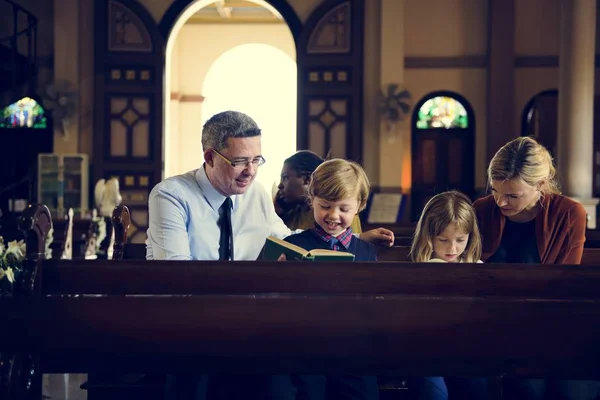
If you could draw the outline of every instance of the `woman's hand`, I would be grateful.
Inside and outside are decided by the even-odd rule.
[[[392,247],[394,243],[394,233],[390,230],[383,228],[377,228],[361,233],[359,238],[365,241],[377,246]]]

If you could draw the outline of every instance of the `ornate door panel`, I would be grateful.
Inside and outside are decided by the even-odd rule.
[[[330,0],[320,5],[307,20],[298,43],[298,149],[311,149],[324,157],[328,152],[333,157],[349,158],[359,162],[362,158],[362,116],[363,52],[362,42],[363,34],[363,0],[344,1]]]
[[[411,217],[414,222],[418,219],[427,201],[436,194],[453,189],[458,190],[473,198],[475,192],[475,118],[470,104],[461,96],[455,93],[447,92],[435,92],[426,96],[418,102],[413,113],[412,124],[412,176],[411,199]]]
[[[145,9],[133,0],[97,0],[95,4],[95,71],[94,148],[92,168],[94,181],[103,178],[118,177],[124,204],[131,210],[132,224],[128,233],[130,242],[144,242],[148,221],[147,202],[149,190],[161,179],[162,163],[162,96],[164,53],[163,41],[152,18]]]

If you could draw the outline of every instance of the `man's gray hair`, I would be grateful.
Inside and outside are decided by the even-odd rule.
[[[218,151],[226,147],[228,138],[239,138],[261,136],[261,131],[256,122],[250,117],[243,113],[235,111],[224,111],[213,116],[204,124],[202,132],[202,144],[204,151],[208,148],[213,148]]]

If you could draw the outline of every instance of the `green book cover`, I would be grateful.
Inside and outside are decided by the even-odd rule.
[[[318,249],[306,250],[299,246],[287,242],[281,239],[271,236],[269,236],[266,241],[264,252],[263,259],[268,260],[278,260],[281,254],[285,254],[287,260],[320,261],[354,261],[355,257],[352,253],[323,249]]]

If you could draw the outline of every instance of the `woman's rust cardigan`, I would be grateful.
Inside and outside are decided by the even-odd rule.
[[[546,195],[540,200],[541,206],[535,219],[535,227],[537,246],[542,264],[580,264],[585,240],[586,220],[586,211],[580,203],[562,195],[555,194],[553,195]],[[502,215],[492,195],[476,200],[474,205],[482,238],[482,260],[485,261],[494,254],[500,244],[505,223],[506,217]]]

